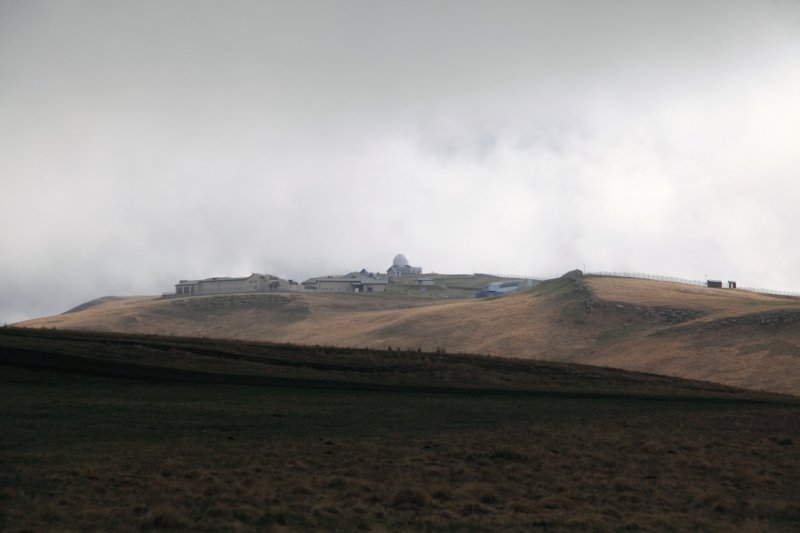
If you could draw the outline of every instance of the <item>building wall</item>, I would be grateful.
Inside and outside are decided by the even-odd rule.
[[[331,292],[346,293],[359,292],[368,293],[385,292],[386,287],[386,283],[371,283],[368,281],[353,279],[326,279],[322,278],[317,280],[317,292]]]
[[[176,285],[176,294],[180,296],[193,295],[209,295],[239,293],[280,291],[293,291],[316,290],[320,292],[348,293],[357,292],[385,292],[386,283],[374,283],[372,278],[366,280],[353,278],[319,278],[316,283],[306,286],[287,280],[276,279],[266,275],[254,274],[247,278],[219,279],[208,279],[196,281],[182,281]]]
[[[204,295],[263,291],[268,290],[269,281],[266,276],[256,274],[244,279],[240,278],[228,279],[218,279],[200,280],[195,293]]]
[[[333,280],[319,279],[317,283],[317,288],[318,292],[354,292],[353,284],[353,280]]]
[[[364,292],[385,292],[387,285],[383,283],[377,284],[364,283],[362,290]]]
[[[299,283],[289,280],[279,279],[273,276],[261,274],[253,274],[246,278],[212,278],[201,280],[181,280],[176,286],[176,295],[206,295],[240,293],[280,291],[301,291],[305,288]]]
[[[181,295],[189,295],[196,294],[197,284],[187,284],[183,285],[179,284],[176,287],[176,294]]]
[[[279,289],[284,290],[301,292],[307,289],[301,284],[296,282],[290,283],[286,283],[286,286],[282,281]]]
[[[210,294],[221,294],[228,293],[247,292],[257,290],[248,280],[213,280],[205,281],[199,281],[197,294],[207,295]]]
[[[387,272],[390,275],[399,276],[408,275],[416,275],[422,273],[422,267],[402,266],[398,266],[394,265],[388,269]]]

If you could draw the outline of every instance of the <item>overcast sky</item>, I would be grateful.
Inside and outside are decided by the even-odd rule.
[[[0,0],[0,323],[56,313],[101,295],[160,294],[180,279],[265,272],[295,279],[362,269],[384,271],[400,251],[425,271],[453,273],[491,272],[551,276],[576,268],[738,280],[741,285],[800,291],[800,2],[792,1],[438,1],[68,1]]]

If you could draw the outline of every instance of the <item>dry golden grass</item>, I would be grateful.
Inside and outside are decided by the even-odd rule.
[[[83,311],[23,322],[20,326],[119,332],[211,337],[375,348],[398,347],[433,351],[441,347],[449,352],[476,353],[531,357],[540,339],[547,339],[548,346],[562,345],[558,352],[547,356],[553,359],[574,351],[575,335],[568,331],[559,331],[542,319],[558,305],[557,297],[540,300],[526,294],[491,300],[441,301],[394,296],[388,297],[361,295],[303,295],[290,295],[291,302],[284,305],[231,307],[203,312],[176,306],[176,300],[140,297],[108,302]]]
[[[591,278],[588,283],[597,299],[613,302],[624,302],[625,309],[618,309],[615,305],[598,308],[593,312],[606,317],[617,315],[634,334],[597,347],[589,359],[591,363],[713,381],[756,389],[800,394],[800,306],[800,300],[736,290],[712,289],[660,282],[606,278]],[[643,318],[639,310],[657,308],[688,309],[700,313],[696,318],[673,324],[656,324],[652,318]],[[619,322],[609,318],[609,331],[620,331]],[[773,322],[761,323],[760,317],[772,318]]]
[[[706,313],[741,314],[753,312],[763,309],[768,310],[779,308],[787,308],[800,310],[800,299],[757,293],[743,290],[713,289],[676,283],[637,279],[606,277],[589,277],[587,282],[598,298],[611,301],[626,302],[633,305],[648,306],[664,306],[701,311]]]
[[[711,381],[743,387],[800,395],[800,320],[760,325],[756,317],[771,313],[800,313],[800,300],[736,290],[711,289],[664,282],[614,278],[587,278],[584,283],[558,279],[541,285],[534,290],[497,299],[448,301],[397,295],[330,295],[300,294],[286,295],[286,302],[267,305],[230,305],[226,307],[202,307],[214,297],[188,299],[132,298],[107,302],[82,311],[29,321],[22,326],[227,338],[355,347],[445,350],[449,353],[475,353],[537,359],[581,362]]]
[[[348,390],[367,390],[472,394],[555,395],[573,394],[583,397],[618,398],[689,398],[713,400],[783,401],[790,397],[746,391],[716,384],[593,366],[497,357],[412,351],[357,349],[260,343],[231,340],[16,328],[0,328],[0,364],[30,368],[55,368],[65,372],[159,382],[285,386]]]

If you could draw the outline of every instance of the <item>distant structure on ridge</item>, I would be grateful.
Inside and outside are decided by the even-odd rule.
[[[477,291],[474,297],[479,298],[501,296],[509,293],[531,289],[540,283],[540,281],[531,279],[519,279],[515,280],[506,280],[493,282]]]
[[[395,277],[422,274],[422,268],[409,265],[408,259],[401,253],[394,257],[392,266],[387,270],[387,274],[369,272],[367,269],[346,274],[316,276],[300,283],[295,281],[282,279],[272,275],[255,273],[245,277],[215,277],[197,280],[181,280],[175,284],[175,293],[164,293],[163,297],[192,296],[280,291],[295,291],[325,293],[380,293],[385,292],[390,282],[390,277]],[[433,279],[418,279],[418,285],[434,285]]]
[[[311,278],[302,282],[304,289],[321,293],[324,292],[333,292],[340,293],[344,292],[355,293],[363,293],[384,292],[389,282],[385,275],[368,272],[365,268],[358,272],[353,272],[343,275],[333,275]]]
[[[414,275],[422,273],[422,267],[415,267],[410,265],[408,260],[403,254],[399,254],[394,257],[393,264],[387,270],[387,275],[393,276]]]
[[[199,280],[181,280],[175,286],[175,295],[202,295],[225,294],[249,292],[258,292],[294,290],[302,290],[301,285],[292,280],[281,279],[272,275],[254,273],[246,277],[215,277]]]

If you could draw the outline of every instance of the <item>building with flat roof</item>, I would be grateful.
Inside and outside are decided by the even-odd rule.
[[[323,276],[308,279],[302,283],[303,287],[307,290],[330,293],[332,292],[343,293],[365,293],[384,292],[388,283],[388,277],[370,272],[363,268],[360,272],[354,272],[344,275]]]
[[[205,295],[256,292],[264,292],[282,290],[300,290],[299,284],[290,280],[284,280],[272,275],[254,273],[249,276],[243,277],[215,277],[198,280],[181,280],[175,286],[175,295]]]
[[[325,277],[321,278],[317,278],[316,289],[319,293],[330,292],[365,293],[384,292],[388,283],[388,279],[384,278],[363,278],[341,277]]]

